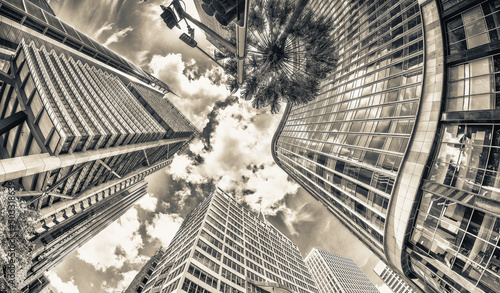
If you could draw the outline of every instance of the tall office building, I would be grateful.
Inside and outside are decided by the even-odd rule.
[[[142,293],[199,292],[225,292],[229,293],[248,292],[299,292],[303,293],[318,292],[310,274],[296,245],[269,223],[241,206],[229,195],[217,188],[196,208],[186,217],[164,254],[163,258],[153,273]]]
[[[141,293],[143,290],[149,279],[152,275],[155,269],[163,257],[164,252],[161,247],[148,261],[141,269],[134,278],[129,286],[121,293]]]
[[[164,96],[169,87],[144,71],[55,17],[47,2],[42,0],[0,1],[0,59],[5,60],[0,77],[0,181],[10,181],[19,190],[17,194],[41,212],[42,216],[32,240],[35,244],[32,269],[28,272],[27,286],[39,285],[45,271],[53,267],[119,217],[146,193],[146,184],[143,180],[146,176],[168,165],[175,154],[183,150],[200,133]]]
[[[323,85],[323,93],[309,105],[288,106],[273,141],[273,154],[277,163],[300,184],[320,201],[397,273],[412,279],[426,292],[491,292],[500,289],[499,207],[499,129],[500,105],[499,94],[500,8],[500,1],[431,0],[427,1],[406,0],[328,1],[311,0],[310,5],[320,13],[330,14],[337,27],[331,34],[337,43],[338,68]]]
[[[352,259],[344,257],[325,251],[319,249],[313,248],[306,257],[305,261],[321,293],[379,293],[379,291]]]
[[[382,261],[379,261],[375,267],[374,271],[394,293],[416,293],[416,291],[408,284],[396,273]]]

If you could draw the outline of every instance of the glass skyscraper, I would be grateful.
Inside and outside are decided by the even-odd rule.
[[[395,0],[389,1],[312,1],[308,4],[319,13],[329,14],[337,27],[330,33],[337,43],[338,68],[323,84],[322,94],[308,105],[288,106],[274,138],[272,151],[276,162],[302,186],[321,202],[393,269],[407,279],[412,279],[426,292],[491,292],[500,289],[499,208],[499,122],[500,96],[498,56],[500,49],[500,1]]]
[[[325,251],[319,249],[313,248],[306,257],[305,261],[321,293],[379,293],[379,290],[375,286],[355,263],[352,259],[344,257]]]
[[[141,293],[198,292],[202,293],[209,292],[244,293],[289,292],[311,293],[319,292],[296,245],[263,218],[245,209],[230,196],[217,188],[196,208],[186,217],[164,254],[162,259],[152,274]]]
[[[57,18],[47,2],[42,0],[0,0],[0,82],[0,182],[7,182],[19,192],[15,193],[41,213],[42,217],[31,240],[35,245],[32,268],[28,272],[26,283],[28,289],[38,287],[45,271],[53,267],[122,215],[145,194],[147,185],[143,179],[148,175],[168,165],[175,154],[184,150],[199,132],[163,94],[171,89],[161,81]]]

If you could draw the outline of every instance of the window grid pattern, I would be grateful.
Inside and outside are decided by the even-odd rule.
[[[40,129],[39,133],[43,146],[55,155],[81,152],[159,140],[165,136],[166,131],[137,100],[122,82],[115,76],[82,62],[47,49],[31,41],[28,45],[23,39],[20,43],[14,61],[21,84],[21,91],[26,95],[27,103],[34,116],[34,122]],[[143,150],[106,158],[99,162],[92,162],[79,171],[75,172],[56,188],[53,192],[74,196],[92,185],[97,185],[116,178],[116,174],[123,176],[142,166],[145,156]],[[37,143],[26,122],[3,135],[2,146],[11,157],[39,154],[42,146]],[[28,176],[22,179],[23,188],[28,191],[41,190],[60,180],[80,165],[76,165],[54,170],[49,174],[40,174],[36,176]],[[0,113],[4,119],[20,110],[15,92],[10,85],[5,84],[1,86]],[[156,147],[145,150],[150,165],[165,157],[168,151],[173,155],[184,142],[170,147]],[[35,203],[40,209],[54,203],[58,198],[49,197]],[[197,131],[193,127],[191,134]],[[115,173],[109,172],[110,167]]]
[[[0,8],[0,15],[14,21],[4,25],[0,29],[0,38],[16,44],[20,43],[20,35],[27,35],[36,32],[45,35],[44,38],[50,38],[100,61],[107,64],[112,67],[132,75],[149,84],[156,84],[160,86],[164,89],[168,89],[167,85],[139,67],[105,47],[89,38],[84,34],[76,30],[64,22],[53,16],[51,12],[47,12],[28,1],[4,1],[5,6]],[[12,4],[16,7],[15,13],[12,13]]]
[[[480,4],[458,14],[448,21],[446,26],[446,30],[448,42],[448,53],[450,54],[461,53],[467,50],[500,40],[500,13],[495,7],[494,1],[486,1]]]
[[[449,70],[447,101],[446,111],[457,111],[492,110],[500,109],[500,55],[495,55],[486,58],[478,59],[462,64],[450,67]]]
[[[499,125],[483,124],[448,124],[443,126],[443,133],[441,142],[429,176],[429,183],[424,185],[424,192],[412,234],[411,242],[415,244],[415,250],[411,255],[413,269],[418,273],[431,277],[437,289],[446,292],[458,292],[476,287],[485,292],[496,291],[499,283],[500,253],[499,242],[500,219],[489,212],[495,208],[489,206],[500,199],[500,176],[498,172],[500,163],[500,129]],[[446,274],[442,276],[431,273],[432,269],[444,264],[461,278]],[[483,198],[487,204],[478,205],[474,202]]]
[[[335,293],[339,292],[352,293],[375,293],[379,292],[378,290],[368,278],[354,262],[352,259],[350,259],[324,251],[313,248],[306,258],[306,264],[310,269],[319,288],[321,293]]]
[[[245,209],[232,198],[217,188],[205,201],[186,218],[164,255],[164,259],[156,269],[160,270],[167,265],[173,264],[167,273],[171,275],[163,284],[163,288],[174,290],[170,285],[181,276],[190,275],[197,277],[203,275],[203,283],[190,278],[189,282],[196,283],[197,288],[214,292],[212,285],[218,283],[218,291],[223,292],[245,292],[246,280],[250,279],[259,282],[273,282],[286,286],[296,292],[306,292],[317,293],[316,285],[296,245],[270,224]],[[191,260],[196,259],[192,262],[190,271],[176,269],[181,265]],[[144,293],[153,292],[154,287],[147,283]],[[188,254],[188,258],[178,257],[184,253]],[[210,275],[210,285],[206,281]],[[223,221],[216,220],[219,216]],[[155,282],[153,277],[149,282]],[[251,238],[253,245],[249,244]]]
[[[423,50],[422,26],[418,1],[379,1],[371,0],[363,4],[353,3],[314,1],[310,2],[319,12],[333,16],[338,25],[331,35],[338,40],[338,68],[323,85],[323,93],[307,105],[299,105],[288,108],[273,150],[280,165],[302,185],[307,186],[309,191],[314,192],[330,206],[354,221],[372,243],[382,249],[383,232],[389,199],[413,130],[422,90]]]

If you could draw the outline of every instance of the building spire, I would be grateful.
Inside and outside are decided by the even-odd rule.
[[[261,201],[259,211],[258,218],[265,222],[267,222],[267,220],[265,218],[264,214],[262,212],[262,203]]]

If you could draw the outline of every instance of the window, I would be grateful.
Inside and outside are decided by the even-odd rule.
[[[226,265],[236,271],[244,275],[245,271],[245,269],[240,265],[230,259],[226,257],[224,257],[223,262]]]
[[[210,291],[204,288],[193,282],[187,278],[185,278],[182,288],[182,290],[186,291],[187,292],[206,293],[210,293]]]
[[[224,268],[222,268],[221,275],[225,278],[229,280],[235,284],[239,286],[244,287],[245,285],[245,280],[237,275],[231,272]]]
[[[478,5],[467,10],[448,21],[446,26],[449,45],[448,50],[449,54],[459,53],[491,42],[499,40],[499,30],[500,24],[499,20],[500,16],[493,3],[485,3],[482,5]]]
[[[220,292],[229,293],[244,293],[241,291],[236,289],[221,281],[220,290]]]
[[[205,272],[197,267],[193,265],[190,265],[188,269],[188,273],[192,275],[209,285],[214,288],[217,288],[217,284],[218,280],[214,277]]]
[[[195,251],[193,255],[193,258],[197,260],[208,268],[217,273],[219,272],[220,267],[217,263],[210,259],[206,256],[196,250]]]

